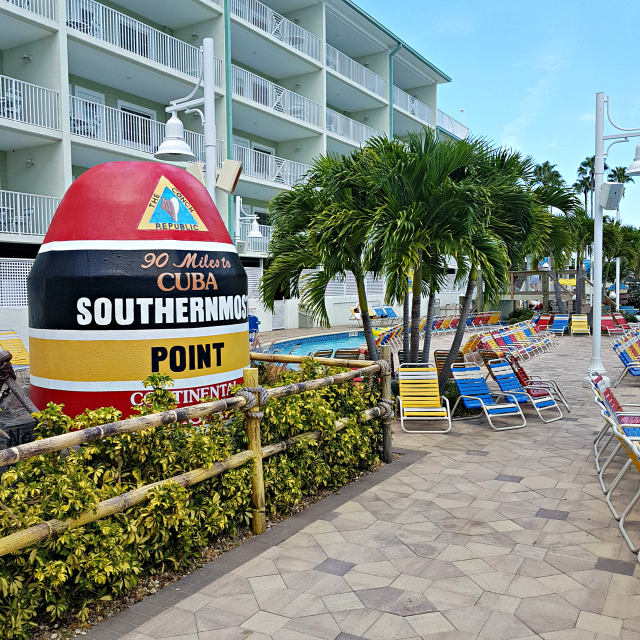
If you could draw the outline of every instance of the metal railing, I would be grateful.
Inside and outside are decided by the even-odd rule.
[[[364,145],[368,139],[372,137],[382,135],[382,133],[372,128],[365,125],[327,108],[326,113],[326,130],[347,139],[359,145]]]
[[[409,114],[432,126],[436,125],[436,115],[434,110],[416,98],[408,94],[398,87],[394,85],[393,90],[393,102],[395,106]]]
[[[463,139],[469,135],[469,129],[464,125],[450,116],[438,109],[437,112],[437,126],[438,126],[451,133],[457,137]]]
[[[198,48],[162,32],[128,16],[92,0],[67,0],[67,27],[157,63],[194,77],[199,76],[200,52]],[[222,61],[216,57],[216,87],[222,87]]]
[[[165,138],[165,123],[93,102],[70,96],[70,133],[83,137],[153,154]],[[204,134],[185,130],[185,140],[192,150],[198,162],[205,162],[204,143]],[[217,140],[217,168],[221,167],[224,160],[224,144],[222,140]]]
[[[326,66],[359,85],[385,99],[387,95],[387,81],[361,64],[352,59],[330,45],[326,44]]]
[[[60,202],[60,198],[9,191],[0,190],[0,233],[16,235],[32,235],[45,236],[56,209]]]
[[[315,59],[320,61],[320,39],[282,16],[257,0],[231,0],[231,13],[236,16],[295,49]]]
[[[0,118],[4,118],[18,122],[34,125],[50,129],[58,130],[58,92],[12,78],[0,75]]]
[[[291,186],[302,180],[309,169],[308,165],[282,158],[250,148],[234,145],[233,150],[234,159],[242,163],[242,171],[244,175],[284,185]]]
[[[232,87],[233,95],[241,97],[280,113],[321,128],[321,105],[252,73],[232,64]]]
[[[250,251],[262,253],[268,253],[269,244],[271,239],[271,234],[272,230],[271,226],[263,225],[258,225],[263,238],[246,238],[251,229],[252,223],[250,222],[240,222],[240,235],[239,240],[248,242]]]
[[[3,0],[7,3],[51,20],[56,20],[55,11],[55,0]]]

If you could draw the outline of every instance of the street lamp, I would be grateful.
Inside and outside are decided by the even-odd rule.
[[[240,233],[241,221],[246,221],[250,220],[252,221],[250,230],[246,237],[247,239],[254,238],[262,238],[263,236],[260,230],[258,222],[257,215],[250,215],[245,213],[242,207],[242,199],[240,196],[236,196],[235,206],[236,204],[235,219],[235,236],[236,242],[240,239]]]
[[[628,142],[629,137],[640,137],[640,128],[630,129],[625,129],[618,126],[611,120],[609,110],[609,97],[605,99],[604,92],[596,93],[595,153],[594,166],[595,181],[594,188],[595,195],[594,226],[593,277],[593,318],[592,351],[591,360],[587,374],[583,380],[583,386],[589,386],[591,375],[600,374],[604,379],[605,384],[609,383],[604,365],[601,358],[601,308],[602,302],[603,208],[601,200],[604,170],[604,157],[613,145],[623,142]],[[632,163],[627,171],[627,175],[640,175],[640,144],[636,149],[636,160]],[[614,128],[625,133],[618,133],[604,136],[604,106],[607,102],[607,119]],[[612,141],[605,151],[604,147],[605,141]]]
[[[198,113],[202,119],[204,133],[205,171],[205,181],[206,187],[215,205],[216,202],[215,189],[217,160],[215,114],[215,68],[214,45],[212,38],[204,38],[201,50],[201,60],[199,76],[194,88],[188,96],[180,99],[171,101],[170,106],[166,108],[166,112],[172,114],[166,125],[165,138],[154,155],[157,159],[165,161],[195,161],[195,156],[184,137],[184,127],[177,115],[178,110],[187,113]],[[204,81],[203,98],[192,99],[198,90],[202,86]],[[204,114],[198,107],[204,108]]]

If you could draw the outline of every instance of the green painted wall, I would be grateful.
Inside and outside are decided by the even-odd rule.
[[[73,86],[70,89],[71,94],[75,96],[75,86],[77,85],[86,89],[98,92],[104,94],[105,98],[105,105],[114,108],[118,108],[118,99],[156,112],[156,120],[162,122],[166,122],[165,105],[104,85],[73,75],[69,75],[69,84]]]
[[[0,189],[8,190],[7,165],[7,157],[6,151],[0,151]]]
[[[164,26],[149,19],[133,12],[126,8],[109,1],[110,0],[101,0],[101,4],[102,4],[152,27],[169,35],[173,35],[173,31],[168,27]]]
[[[276,149],[275,154],[278,155],[278,143],[272,140],[242,131],[243,130],[234,129],[233,133],[235,137],[236,136],[247,139],[253,142],[267,146]]]
[[[3,68],[3,52],[4,51],[0,50],[0,74],[2,74],[4,73]]]
[[[74,180],[76,179],[81,175],[88,170],[87,168],[74,165],[72,167],[72,176]]]

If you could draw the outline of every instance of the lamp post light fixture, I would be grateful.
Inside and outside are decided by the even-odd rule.
[[[196,159],[184,136],[184,126],[176,114],[180,111],[199,114],[203,124],[204,134],[205,168],[205,181],[206,187],[215,205],[216,202],[215,191],[217,160],[215,114],[215,68],[214,45],[212,38],[204,38],[201,49],[201,58],[200,71],[195,87],[189,95],[183,98],[171,101],[170,106],[166,108],[166,112],[172,114],[166,125],[165,138],[154,155],[158,160],[178,162],[192,161]],[[203,84],[203,98],[192,98]],[[204,108],[204,114],[198,107]]]
[[[611,120],[609,109],[610,99],[601,92],[596,94],[595,150],[594,169],[595,182],[594,187],[595,200],[594,215],[594,244],[592,269],[593,295],[593,313],[592,354],[587,374],[583,380],[583,386],[589,386],[591,375],[600,374],[603,378],[606,385],[609,381],[601,357],[601,316],[602,294],[603,222],[603,204],[601,200],[604,170],[604,158],[614,144],[628,142],[630,137],[640,137],[640,128],[630,129],[625,129],[618,126]],[[626,174],[632,176],[640,175],[640,143],[636,149],[636,160],[628,167]],[[612,126],[622,132],[604,136],[604,107],[606,101],[607,107],[607,118]],[[605,151],[605,141],[611,141]]]
[[[256,238],[264,238],[259,227],[257,215],[250,215],[243,211],[242,204],[242,197],[236,195],[235,204],[235,227],[234,232],[236,243],[240,238],[241,221],[252,221],[250,230],[247,235],[247,239]]]

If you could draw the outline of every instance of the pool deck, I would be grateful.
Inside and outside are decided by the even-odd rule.
[[[572,412],[559,421],[546,425],[526,408],[527,428],[499,433],[489,430],[483,418],[454,423],[450,434],[406,434],[394,423],[394,449],[403,454],[398,460],[281,523],[88,632],[86,640],[613,640],[640,640],[640,564],[624,541],[604,499],[593,464],[593,439],[602,422],[590,391],[581,385],[590,357],[590,338],[565,336],[554,349],[524,364],[529,373],[557,379],[571,403]],[[626,378],[614,392],[621,402],[638,402],[638,380]],[[605,337],[601,356],[612,378],[621,368]],[[630,499],[640,483],[640,474],[632,472],[623,484],[624,497]],[[640,540],[640,505],[633,514],[631,529]],[[452,337],[435,337],[434,348],[446,348]]]
[[[362,327],[355,325],[342,325],[329,328],[324,328],[316,327],[312,328],[290,329],[277,330],[269,332],[259,333],[258,336],[261,344],[264,345],[277,341],[327,334],[345,332],[362,331]]]

